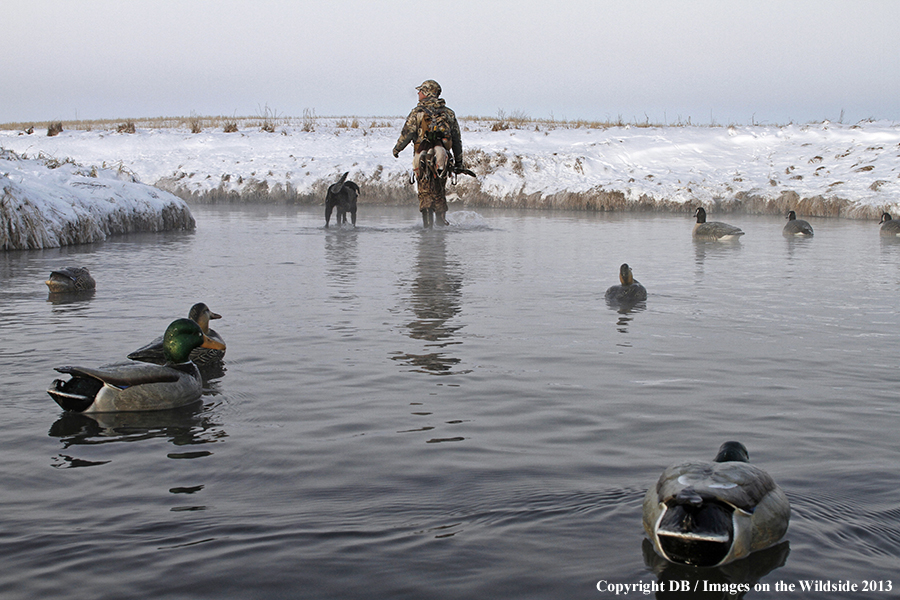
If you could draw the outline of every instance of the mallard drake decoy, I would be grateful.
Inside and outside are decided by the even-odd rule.
[[[636,303],[647,299],[647,292],[643,285],[634,279],[632,270],[627,263],[620,266],[619,276],[621,284],[612,286],[606,290],[605,296],[606,302],[619,303]]]
[[[95,290],[96,286],[95,281],[86,267],[66,267],[61,269],[52,271],[49,279],[45,282],[49,289],[49,293],[68,293]]]
[[[657,483],[648,490],[643,503],[643,526],[657,553],[671,562],[704,567],[723,565],[775,544],[786,534],[790,517],[790,504],[784,492],[764,470],[749,464],[749,453],[740,442],[725,442],[712,463],[684,463],[670,467],[663,472]]]
[[[893,220],[890,214],[886,212],[882,213],[881,222],[880,235],[891,237],[896,236],[900,236],[900,221]]]
[[[221,348],[212,349],[204,347],[196,348],[190,352],[190,360],[201,367],[216,362],[221,361],[225,354],[226,346],[221,336],[209,327],[209,320],[214,319],[220,319],[221,315],[212,312],[205,303],[197,303],[190,308],[188,317],[199,325],[204,334],[221,345]],[[166,360],[163,347],[163,338],[161,335],[150,343],[127,355],[128,359],[155,364],[164,364]]]
[[[787,213],[787,222],[783,229],[783,236],[793,236],[806,237],[813,236],[813,230],[810,224],[806,220],[797,219],[795,211],[792,210]]]
[[[198,368],[189,359],[190,351],[198,347],[218,348],[221,344],[205,336],[197,323],[189,319],[179,319],[171,322],[164,335],[165,366],[136,362],[95,368],[73,367],[69,366],[56,368],[58,372],[73,375],[67,382],[56,378],[47,393],[65,410],[89,413],[164,410],[186,405],[199,400],[202,393],[202,383]]]
[[[698,207],[694,214],[697,220],[693,230],[693,237],[697,239],[711,241],[724,241],[736,239],[745,234],[740,228],[721,222],[706,222],[706,210],[702,207]]]

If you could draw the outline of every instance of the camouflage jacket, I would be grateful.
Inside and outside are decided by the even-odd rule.
[[[445,101],[439,98],[427,97],[422,100],[409,114],[393,151],[395,155],[402,151],[410,142],[414,142],[416,152],[420,151],[420,147],[426,143],[426,133],[422,123],[429,119],[429,114],[440,112],[449,126],[453,158],[456,165],[462,165],[462,146],[459,126],[454,111],[445,105]]]

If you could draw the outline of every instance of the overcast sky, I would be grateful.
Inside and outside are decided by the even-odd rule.
[[[830,120],[851,123],[868,118],[900,121],[900,1],[766,1],[694,0],[690,1],[486,0],[452,2],[331,0],[327,2],[213,0],[10,0],[2,8],[3,51],[0,55],[0,122],[201,115],[257,116],[267,107],[281,116],[302,116],[306,108],[321,116],[405,116],[416,101],[415,86],[432,77],[444,87],[443,97],[459,116],[497,116],[499,111],[539,118],[709,123],[776,124]]]

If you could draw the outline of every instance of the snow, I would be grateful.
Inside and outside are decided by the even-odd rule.
[[[54,159],[25,159],[10,151],[5,150],[0,152],[0,249],[37,249],[104,240],[108,235],[137,231],[157,231],[171,229],[194,229],[195,222],[186,203],[174,195],[134,181],[125,171],[81,167],[71,162],[60,162]]]
[[[590,128],[540,122],[524,122],[519,128],[491,131],[496,120],[461,120],[466,165],[477,173],[478,181],[462,175],[448,198],[459,207],[481,205],[577,208],[605,210],[688,210],[701,203],[709,210],[780,213],[796,208],[798,216],[839,216],[878,219],[882,210],[900,213],[900,125],[875,120],[852,125],[826,122],[807,125],[706,127],[696,126]],[[414,187],[409,184],[411,149],[395,160],[391,154],[403,119],[355,118],[355,126],[344,119],[318,117],[313,122],[283,119],[273,134],[247,124],[234,134],[210,128],[195,134],[183,128],[139,128],[134,135],[110,130],[66,131],[55,137],[11,131],[0,132],[0,147],[28,156],[42,155],[133,174],[137,180],[174,193],[190,202],[240,201],[323,202],[326,187],[346,171],[363,188],[360,202],[414,202]],[[25,170],[32,175],[16,185],[41,185],[33,169],[12,168],[17,175],[3,178],[5,189]]]

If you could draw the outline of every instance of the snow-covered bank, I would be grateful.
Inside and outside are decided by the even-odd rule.
[[[194,229],[194,218],[183,200],[151,186],[135,182],[130,175],[108,169],[89,168],[51,159],[25,159],[8,150],[0,151],[0,249],[36,249],[99,241],[113,234],[143,231],[158,231],[174,229]]]
[[[687,211],[700,202],[715,211],[775,213],[794,208],[800,215],[878,218],[882,209],[900,213],[900,126],[885,122],[866,122],[855,125],[827,123],[782,126],[577,128],[543,123],[525,123],[520,129],[490,130],[494,121],[462,120],[466,164],[478,174],[478,181],[462,176],[450,193],[457,206],[561,207],[600,210],[654,210]],[[0,132],[0,146],[31,155],[42,153],[62,159],[69,157],[82,164],[123,166],[142,180],[194,202],[250,201],[322,203],[326,186],[346,171],[362,188],[361,203],[414,202],[414,187],[409,184],[411,149],[396,160],[390,154],[403,120],[397,119],[317,119],[314,124],[286,121],[272,134],[247,127],[236,133],[209,130],[194,134],[182,129],[138,129],[136,135],[107,131],[66,131],[57,137]]]

